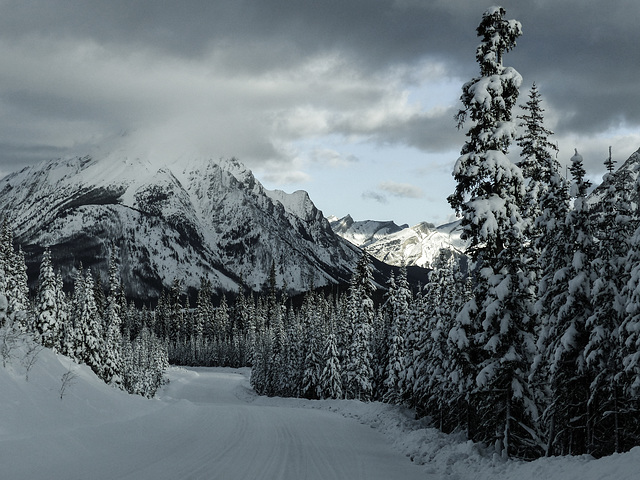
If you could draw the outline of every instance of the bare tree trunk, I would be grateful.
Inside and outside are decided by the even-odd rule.
[[[614,390],[614,426],[615,430],[614,434],[615,440],[615,452],[619,454],[621,450],[619,417],[618,394],[618,390],[617,385],[614,384],[613,388]]]
[[[509,386],[506,390],[505,409],[505,423],[503,443],[503,456],[508,458],[511,454],[511,434],[510,430],[511,424],[511,401],[512,403],[511,389]]]
[[[556,415],[552,414],[551,416],[548,435],[548,439],[546,449],[545,456],[550,457],[553,453],[553,446],[555,433],[555,429]]]

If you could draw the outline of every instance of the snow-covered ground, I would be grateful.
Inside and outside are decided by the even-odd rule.
[[[248,384],[249,369],[171,368],[168,373],[170,382],[151,400],[127,394],[104,385],[84,366],[79,366],[44,349],[28,373],[18,354],[5,369],[0,365],[0,478],[5,479],[282,479],[511,479],[526,480],[540,479],[621,480],[638,478],[640,447],[624,454],[596,460],[585,457],[543,459],[530,463],[494,460],[484,455],[480,448],[453,436],[444,435],[411,417],[410,412],[389,405],[351,401],[319,401],[258,397]],[[61,393],[63,376],[69,372],[72,380]]]

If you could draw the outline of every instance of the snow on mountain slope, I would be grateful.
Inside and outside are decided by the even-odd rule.
[[[300,190],[294,192],[290,194],[284,192],[280,190],[265,190],[265,193],[273,200],[278,202],[283,205],[284,210],[304,220],[311,220],[317,216],[318,212],[315,206],[312,202],[307,192]]]
[[[354,221],[350,214],[340,219],[334,216],[327,217],[334,232],[338,234],[351,243],[362,248],[366,248],[377,241],[382,239],[389,235],[400,231],[408,227],[408,225],[398,226],[392,221],[374,221],[370,220],[364,221]]]
[[[13,227],[15,237],[26,252],[32,280],[36,277],[39,258],[44,248],[49,246],[55,264],[68,283],[81,262],[105,281],[110,250],[115,250],[120,259],[122,275],[128,295],[143,299],[156,297],[177,278],[183,280],[187,288],[198,288],[202,277],[209,277],[217,291],[231,291],[243,288],[260,289],[266,284],[271,266],[275,264],[278,283],[294,291],[304,291],[311,285],[319,286],[348,281],[360,253],[334,234],[329,225],[304,192],[291,194],[267,192],[248,169],[236,160],[183,159],[163,167],[154,166],[152,159],[127,157],[121,150],[98,157],[87,156],[45,162],[0,179],[0,216],[8,220]]]
[[[392,222],[362,221],[356,222],[349,215],[340,219],[334,216],[327,219],[336,233],[352,243],[362,248],[366,248],[369,253],[379,260],[391,265],[399,266],[404,262],[408,266],[416,265],[422,267],[429,267],[438,256],[441,249],[451,250],[455,255],[462,255],[468,244],[460,238],[461,231],[459,222],[450,223],[437,227],[431,224],[424,222],[412,227],[404,225],[400,227]]]

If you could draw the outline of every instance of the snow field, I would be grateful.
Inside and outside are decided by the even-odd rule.
[[[128,394],[105,385],[85,365],[77,365],[47,349],[41,350],[33,367],[28,372],[22,361],[25,346],[18,346],[6,368],[0,368],[0,462],[3,479],[216,479],[415,479],[466,479],[627,480],[636,479],[640,456],[640,447],[627,453],[596,460],[587,456],[541,459],[530,463],[493,459],[483,453],[482,448],[455,435],[446,435],[428,426],[425,420],[414,420],[411,411],[378,402],[365,403],[353,400],[311,400],[257,396],[249,386],[250,369],[206,368],[171,368],[168,372],[169,383],[151,400]],[[72,380],[61,395],[62,377],[69,372]]]
[[[78,366],[48,350],[42,350],[27,382],[18,351],[11,366],[0,368],[0,479],[18,479],[244,479],[425,479],[423,469],[413,464],[392,448],[380,433],[328,411],[290,406],[286,403],[271,405],[261,403],[248,387],[248,370],[171,368],[169,372],[169,382],[155,399],[149,400],[128,394],[104,385],[86,366]],[[70,370],[74,373],[73,381],[60,399],[61,377]]]

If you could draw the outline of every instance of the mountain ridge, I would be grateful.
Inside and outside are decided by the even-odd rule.
[[[354,221],[351,215],[340,218],[333,216],[327,217],[335,233],[341,236],[346,240],[361,248],[365,248],[372,256],[385,263],[396,266],[406,265],[426,268],[430,267],[443,249],[449,251],[457,257],[462,257],[468,243],[460,238],[462,231],[459,221],[437,226],[431,223],[423,222],[411,227],[407,225],[398,226],[393,221],[376,221],[372,220]]]
[[[55,262],[68,285],[80,265],[94,269],[101,280],[106,281],[106,264],[112,249],[120,259],[123,280],[129,287],[128,294],[141,299],[156,297],[173,282],[173,276],[185,278],[185,288],[198,289],[200,277],[210,277],[215,289],[222,291],[259,290],[267,283],[271,265],[275,265],[278,284],[297,293],[310,287],[348,282],[360,251],[335,235],[324,217],[305,192],[268,192],[245,166],[235,159],[194,159],[177,164],[157,166],[145,159],[126,157],[119,152],[98,157],[87,156],[46,161],[11,174],[0,180],[0,215],[9,220],[17,243],[23,246],[32,274],[44,248],[50,248]]]

